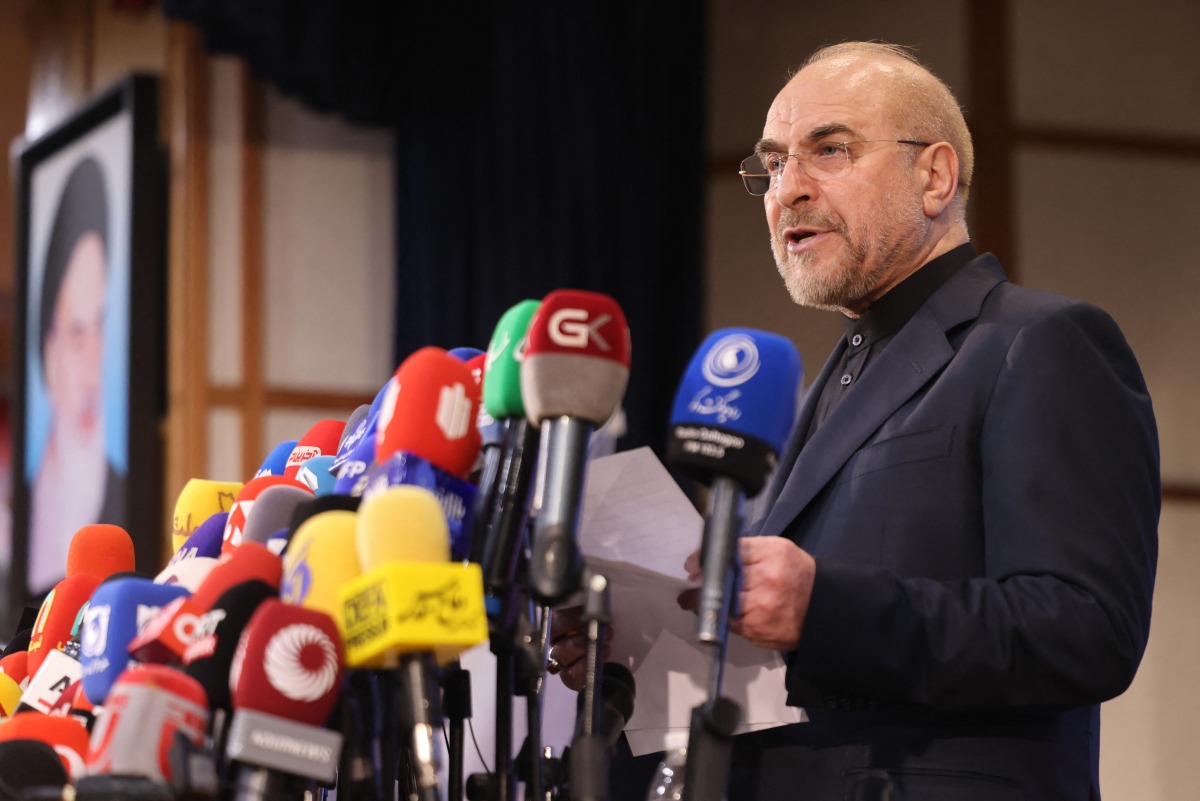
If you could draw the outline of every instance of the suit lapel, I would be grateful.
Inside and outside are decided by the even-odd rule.
[[[955,353],[945,335],[948,329],[978,316],[984,297],[1004,278],[998,264],[989,254],[972,261],[945,283],[900,331],[868,369],[854,390],[835,409],[807,443],[803,438],[810,425],[820,391],[845,347],[844,342],[836,349],[806,399],[788,455],[793,466],[760,530],[761,534],[780,535],[839,470],[895,411],[937,375]]]

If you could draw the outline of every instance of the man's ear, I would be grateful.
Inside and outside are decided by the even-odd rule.
[[[927,147],[918,160],[918,166],[922,168],[920,173],[924,179],[923,194],[924,209],[926,216],[932,218],[940,216],[950,204],[956,195],[959,175],[959,164],[958,157],[952,146],[946,142],[938,142]]]

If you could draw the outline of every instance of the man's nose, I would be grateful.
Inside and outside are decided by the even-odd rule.
[[[799,203],[813,200],[818,190],[818,183],[813,179],[802,169],[800,161],[793,156],[789,156],[784,159],[782,170],[776,180],[775,193],[777,202],[782,206],[791,207]]]

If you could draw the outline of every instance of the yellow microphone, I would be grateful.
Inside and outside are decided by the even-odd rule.
[[[364,574],[341,589],[342,608],[338,620],[345,644],[348,667],[383,665],[397,669],[401,719],[410,723],[409,736],[418,801],[438,801],[438,732],[442,723],[434,660],[444,663],[488,638],[481,567],[471,563],[450,563],[449,529],[441,507],[433,493],[417,486],[399,485],[365,499],[358,510],[357,547]]]
[[[190,479],[179,494],[174,508],[172,534],[173,548],[177,552],[197,528],[212,516],[221,512],[229,512],[242,486],[241,482],[234,482],[202,479]]]

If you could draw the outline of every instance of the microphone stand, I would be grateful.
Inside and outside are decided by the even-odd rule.
[[[599,574],[591,574],[587,579],[583,619],[586,625],[585,681],[580,700],[576,735],[572,741],[569,772],[572,801],[606,801],[608,794],[608,754],[600,723],[602,715],[602,698],[599,692],[603,678],[602,653],[608,627],[611,623],[610,592],[606,578]]]
[[[729,616],[736,603],[740,570],[737,541],[741,526],[741,488],[733,479],[718,477],[713,482],[710,493],[710,507],[705,522],[701,558],[704,570],[700,596],[697,637],[702,644],[711,646],[712,652],[707,699],[692,711],[682,801],[721,801],[727,786],[733,746],[732,738],[742,712],[736,702],[721,696],[727,650]]]
[[[445,672],[442,679],[443,691],[443,704],[449,723],[449,735],[447,787],[447,798],[456,801],[462,800],[464,782],[463,769],[465,736],[464,721],[472,716],[470,675],[456,660]]]

